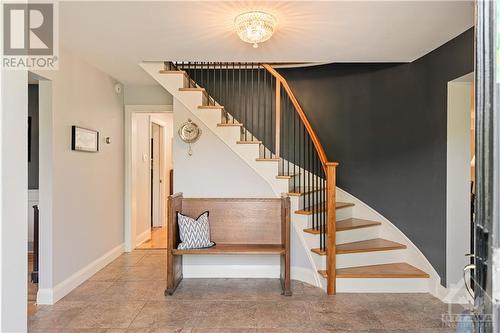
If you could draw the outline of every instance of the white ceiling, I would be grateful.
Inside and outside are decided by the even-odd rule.
[[[468,1],[365,1],[326,1],[320,2],[298,1],[256,1],[252,2],[230,1],[175,1],[113,1],[105,2],[87,1],[75,2],[60,2],[59,15],[61,45],[79,53],[86,60],[125,84],[152,84],[151,79],[136,65],[144,60],[212,61],[324,62],[407,62],[415,60],[473,26],[473,3]],[[233,20],[238,13],[249,9],[262,9],[273,13],[278,19],[278,28],[272,39],[254,50],[251,45],[241,42],[231,28]]]

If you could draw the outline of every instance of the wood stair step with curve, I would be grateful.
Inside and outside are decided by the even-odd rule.
[[[312,215],[314,211],[319,212],[323,211],[325,205],[315,205],[313,206],[307,207],[307,208],[295,211],[296,214],[305,215]],[[336,202],[336,209],[340,209],[354,206],[354,203],[340,202]]]
[[[392,263],[388,264],[383,264],[363,266],[342,268],[336,270],[336,277],[339,278],[429,278],[429,274],[407,263]],[[326,270],[321,270],[317,272],[324,278],[328,276]]]
[[[364,228],[370,227],[377,226],[381,225],[381,222],[374,221],[354,218],[350,218],[343,220],[336,222],[336,230],[337,232],[341,231],[345,231]],[[303,230],[304,232],[312,234],[320,234],[320,230],[313,228],[308,228]]]
[[[392,241],[387,240],[380,238],[372,239],[354,242],[339,244],[336,245],[336,254],[343,254],[358,253],[371,252],[386,251],[395,250],[406,249],[406,245]],[[310,251],[319,255],[326,255],[326,251],[322,250],[319,248],[314,248]]]
[[[320,188],[316,188],[318,189],[312,188],[295,188],[293,191],[289,192],[288,193],[289,196],[301,196],[315,192],[319,191],[322,189]]]

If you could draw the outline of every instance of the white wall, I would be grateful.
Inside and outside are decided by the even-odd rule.
[[[462,272],[465,265],[469,264],[469,259],[464,256],[470,252],[470,163],[471,159],[470,146],[470,115],[472,82],[463,82],[457,81],[448,82],[447,138],[447,238],[446,251],[447,287],[462,281]]]
[[[189,118],[200,126],[202,134],[199,140],[192,145],[193,155],[188,156],[188,145],[182,141],[178,135],[174,135],[173,151],[174,173],[174,192],[183,192],[184,197],[276,197],[270,185],[186,108],[182,103],[174,98],[174,132]],[[278,256],[202,256],[190,255],[183,259],[183,273],[185,278],[194,277],[261,277],[274,278],[279,277],[280,262]]]
[[[0,166],[0,288],[0,332],[26,332],[27,322],[26,318],[27,310],[27,219],[27,190],[28,186],[27,173],[27,119],[28,111],[27,107],[28,99],[27,91],[28,83],[27,71],[12,71],[0,70],[1,107],[0,114],[0,151],[1,155]]]
[[[178,135],[174,135],[173,152],[173,161],[175,166],[174,177],[174,192],[183,192],[184,197],[276,197],[270,185],[220,139],[213,133],[192,113],[178,100],[174,98],[174,132],[190,118],[201,128],[202,134],[199,140],[192,145],[193,155],[188,155],[189,146],[181,140]]]
[[[124,125],[123,108],[123,95],[117,95],[114,90],[115,80],[99,70],[83,61],[68,50],[61,49],[59,70],[39,73],[50,80],[52,92],[49,113],[41,114],[40,127],[40,204],[42,227],[40,236],[41,250],[41,257],[39,302],[50,303],[61,297],[123,251],[123,225],[124,161],[123,129]],[[71,151],[71,125],[75,125],[98,130],[100,135],[100,150],[97,154]],[[112,144],[106,144],[104,139],[109,136],[112,140]],[[43,99],[48,97],[41,92],[40,103],[44,103]],[[45,195],[52,192],[52,197]],[[39,88],[43,91],[42,82]]]
[[[126,85],[124,88],[124,101],[126,105],[173,105],[173,96],[164,89],[160,85],[156,84],[157,85]]]

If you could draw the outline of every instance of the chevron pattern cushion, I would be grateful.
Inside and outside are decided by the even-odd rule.
[[[203,213],[196,219],[184,215],[180,213],[177,213],[178,224],[179,228],[179,234],[181,242],[178,246],[178,249],[186,249],[207,248],[212,246],[216,243],[210,242],[210,233],[208,215],[209,217],[209,212],[207,211]]]

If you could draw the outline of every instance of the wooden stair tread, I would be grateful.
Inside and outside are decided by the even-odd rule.
[[[217,105],[200,105],[199,104],[198,109],[223,109],[224,107],[225,106]]]
[[[336,232],[358,229],[375,226],[381,225],[381,223],[376,221],[367,220],[354,218],[350,218],[343,220],[336,222]],[[312,234],[320,234],[320,229],[311,228],[303,229],[304,232]]]
[[[175,249],[172,250],[172,254],[176,255],[195,254],[262,254],[281,254],[285,252],[284,247],[280,244],[217,244],[214,246],[209,248],[199,249],[187,249],[183,250]]]
[[[323,211],[325,205],[320,205],[318,208],[318,205],[314,205],[316,206],[307,207],[307,208],[295,211],[296,214],[307,215],[311,215],[313,214],[313,210],[320,211],[320,212]],[[340,209],[354,206],[354,203],[340,202],[336,202],[336,209]]]
[[[366,252],[386,251],[391,250],[405,249],[406,245],[391,241],[380,238],[371,239],[360,241],[341,244],[336,244],[336,250],[337,254],[355,253]]]
[[[291,179],[296,176],[300,175],[300,173],[295,173],[297,174],[285,175],[278,175],[277,174],[276,179]]]
[[[217,126],[220,127],[239,127],[243,126],[243,124],[237,123],[218,123]]]
[[[253,140],[255,141],[237,141],[237,144],[261,144],[262,142],[263,141],[259,141]]]
[[[256,161],[267,161],[278,162],[282,159],[278,157],[273,157],[275,158],[256,158]]]
[[[349,218],[344,220],[338,221],[336,223],[336,231],[343,231],[357,229],[375,226],[381,225],[381,222],[369,220],[354,218]]]
[[[206,88],[197,87],[192,87],[188,88],[179,88],[179,91],[203,91],[204,93],[205,89]]]
[[[429,274],[407,263],[391,263],[389,264],[382,264],[365,266],[341,268],[336,270],[337,278],[429,278]],[[318,273],[325,278],[328,276],[326,270],[322,270]]]
[[[404,249],[406,248],[406,245],[391,241],[380,238],[372,239],[354,242],[339,244],[336,245],[336,254],[341,254],[360,253],[369,252],[386,251]],[[314,248],[310,251],[319,255],[326,255],[326,251],[323,251],[319,248]]]
[[[318,191],[322,190],[320,189],[322,188],[316,188],[318,189],[312,188],[297,188],[292,191],[288,192],[288,195],[293,196],[300,196]]]
[[[162,74],[181,74],[186,75],[186,72],[182,70],[160,70],[159,73]]]

